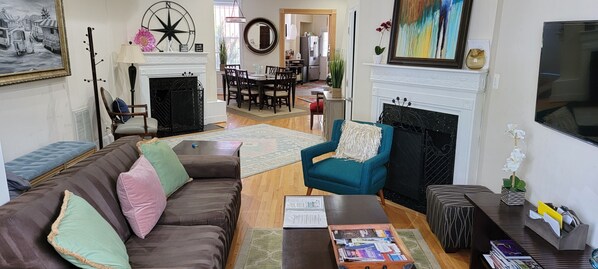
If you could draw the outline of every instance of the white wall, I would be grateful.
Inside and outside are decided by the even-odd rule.
[[[543,26],[543,21],[576,20],[595,20],[598,2],[590,0],[579,0],[574,2],[553,0],[531,0],[529,1],[504,1],[498,27],[495,36],[496,41],[494,67],[490,75],[500,74],[500,84],[498,89],[489,92],[484,123],[481,158],[478,183],[490,187],[495,193],[499,191],[502,177],[507,175],[500,170],[512,147],[510,139],[503,134],[507,123],[519,123],[522,128],[527,131],[527,157],[521,169],[520,176],[528,182],[527,199],[535,204],[538,200],[553,202],[558,205],[563,204],[575,210],[583,222],[590,224],[590,234],[587,242],[594,246],[598,246],[597,218],[595,207],[598,202],[598,161],[598,147],[594,146],[544,127],[534,122],[536,92]]]
[[[578,213],[583,222],[590,224],[589,245],[598,246],[598,233],[596,229],[598,218],[593,207],[598,203],[598,186],[596,182],[598,171],[598,148],[576,139],[546,128],[534,122],[537,77],[541,45],[542,26],[544,21],[570,20],[595,20],[598,2],[590,0],[578,0],[573,4],[565,1],[551,0],[510,1],[493,0],[491,1],[474,1],[469,30],[468,39],[486,39],[491,41],[492,58],[490,59],[489,86],[495,74],[500,74],[500,83],[497,90],[488,88],[483,120],[479,174],[478,184],[486,186],[496,192],[500,191],[501,179],[507,176],[501,169],[512,148],[512,142],[505,134],[506,123],[517,123],[528,132],[526,150],[528,158],[524,162],[519,175],[528,182],[528,192],[525,198],[534,203],[540,200],[567,205]],[[375,6],[364,0],[351,0],[348,7],[358,6],[358,14],[355,94],[354,119],[370,120],[371,100],[371,83],[369,79],[370,68],[359,64],[372,61],[373,47],[377,45],[379,34],[373,30],[381,21],[392,18],[393,0],[382,0]],[[388,48],[388,34],[381,43]]]
[[[337,13],[336,42],[337,48],[344,48],[344,41],[346,38],[346,20],[347,0],[329,0],[325,1],[317,0],[304,0],[300,1],[288,0],[244,0],[242,3],[242,10],[248,21],[255,18],[262,17],[271,21],[275,26],[279,35],[284,33],[284,25],[279,26],[279,14],[281,8],[298,9],[335,9]],[[243,67],[251,70],[253,64],[268,65],[279,65],[279,56],[280,44],[277,44],[277,47],[270,53],[266,55],[261,55],[255,54],[242,45],[242,58]],[[298,31],[300,30],[298,25]]]
[[[107,20],[106,1],[76,0],[64,0],[63,3],[72,76],[0,87],[0,124],[5,127],[0,129],[0,139],[4,144],[4,153],[5,161],[9,161],[25,153],[59,140],[74,140],[74,125],[71,111],[93,104],[93,88],[91,84],[83,81],[84,78],[91,78],[91,70],[88,53],[83,42],[86,38],[86,27],[91,26],[95,27],[96,50],[99,58],[105,58],[106,62],[98,65],[98,76],[109,81],[99,85],[111,85],[109,52],[112,51],[110,30],[104,26]]]
[[[155,3],[142,0],[130,0],[126,1],[116,0],[107,0],[109,4],[108,10],[110,10],[110,19],[112,26],[113,34],[115,38],[114,42],[119,45],[132,40],[140,28],[143,15],[148,8]],[[195,43],[204,43],[204,52],[215,52],[214,35],[214,16],[213,1],[201,0],[203,1],[185,0],[175,1],[182,6],[189,12],[195,23],[196,34]],[[217,81],[216,68],[208,68],[206,76],[205,95],[206,101],[212,101],[217,99]],[[129,88],[128,75],[125,64],[118,64],[114,66],[116,73],[126,78],[119,81],[119,87],[128,91]],[[208,67],[215,66],[215,53],[208,53]],[[119,50],[113,50],[114,58]],[[137,81],[136,89],[139,89],[139,81]],[[160,36],[154,35],[159,40]]]
[[[98,61],[104,58],[104,62],[96,66],[98,77],[108,82],[98,84],[110,90],[112,94],[129,101],[129,89],[128,76],[125,65],[116,63],[116,57],[121,45],[132,39],[139,28],[143,13],[153,2],[137,0],[124,1],[114,0],[63,0],[67,37],[72,75],[68,77],[51,79],[0,87],[0,124],[5,127],[0,129],[0,139],[4,144],[4,158],[8,161],[41,147],[60,140],[75,140],[75,132],[72,111],[89,106],[90,112],[95,113],[92,84],[83,81],[83,79],[91,79],[91,68],[87,46],[82,42],[87,40],[87,26],[94,27],[94,41]],[[182,0],[177,2],[186,7],[194,18],[197,30],[196,43],[203,43],[205,52],[214,51],[213,1],[202,1]],[[206,91],[205,97],[207,101],[216,100],[216,74],[214,69],[208,69]],[[101,104],[103,127],[110,126],[110,121]],[[208,66],[214,66],[214,55],[209,55]],[[97,133],[95,129],[96,123],[92,122],[95,137]],[[103,134],[111,132],[104,129]],[[95,114],[91,117],[95,120]]]
[[[371,1],[365,0],[350,0],[348,7],[350,8],[356,6],[358,14],[356,36],[357,36],[355,62],[355,71],[353,117],[356,120],[370,120],[371,106],[371,94],[372,84],[369,78],[370,74],[370,67],[363,65],[363,63],[373,63],[374,47],[377,46],[380,39],[380,33],[375,31],[381,22],[391,20],[395,0],[378,0],[374,6]],[[470,19],[471,20],[467,39],[480,39],[491,40],[494,26],[494,22],[496,15],[496,8],[498,0],[486,0],[482,1],[474,1]],[[381,46],[387,48],[383,54],[383,63],[385,63],[389,48],[389,39],[390,35],[387,31],[384,35]]]

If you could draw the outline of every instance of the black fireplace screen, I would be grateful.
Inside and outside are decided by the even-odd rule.
[[[426,211],[426,203],[425,190],[428,185],[445,184],[452,184],[453,180],[458,116],[454,115],[390,104],[384,104],[381,122],[394,127],[393,141],[388,169],[388,175],[384,191],[387,199],[423,213]]]
[[[152,117],[158,120],[158,136],[162,137],[194,132],[203,131],[204,123],[204,110],[203,105],[204,93],[204,89],[197,77],[173,77],[169,78],[150,78],[150,91],[151,113]]]

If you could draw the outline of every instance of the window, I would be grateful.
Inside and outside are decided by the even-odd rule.
[[[239,10],[238,6],[233,6],[233,0],[214,0],[214,18],[215,34],[216,62],[217,69],[220,64],[219,51],[218,51],[221,38],[225,40],[228,52],[227,64],[241,64],[240,45],[240,24],[236,23],[225,23],[225,17],[230,16],[239,16]]]

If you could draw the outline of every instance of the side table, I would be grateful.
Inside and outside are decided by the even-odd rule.
[[[331,137],[334,120],[339,119],[345,119],[345,103],[346,99],[342,97],[340,98],[333,98],[331,91],[324,91],[324,100],[323,123],[323,135],[326,141],[330,141]]]

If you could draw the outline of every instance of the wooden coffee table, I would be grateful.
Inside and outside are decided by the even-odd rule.
[[[242,142],[232,141],[210,141],[188,140],[183,140],[172,149],[178,155],[216,155],[235,156],[240,157],[240,147],[242,146]]]
[[[287,228],[283,230],[283,259],[282,264],[285,269],[295,268],[299,269],[310,268],[326,269],[327,268],[337,268],[328,231],[326,228],[320,229],[295,229]],[[374,195],[329,195],[324,197],[328,225],[349,224],[374,224],[391,223],[380,205],[380,203]]]

